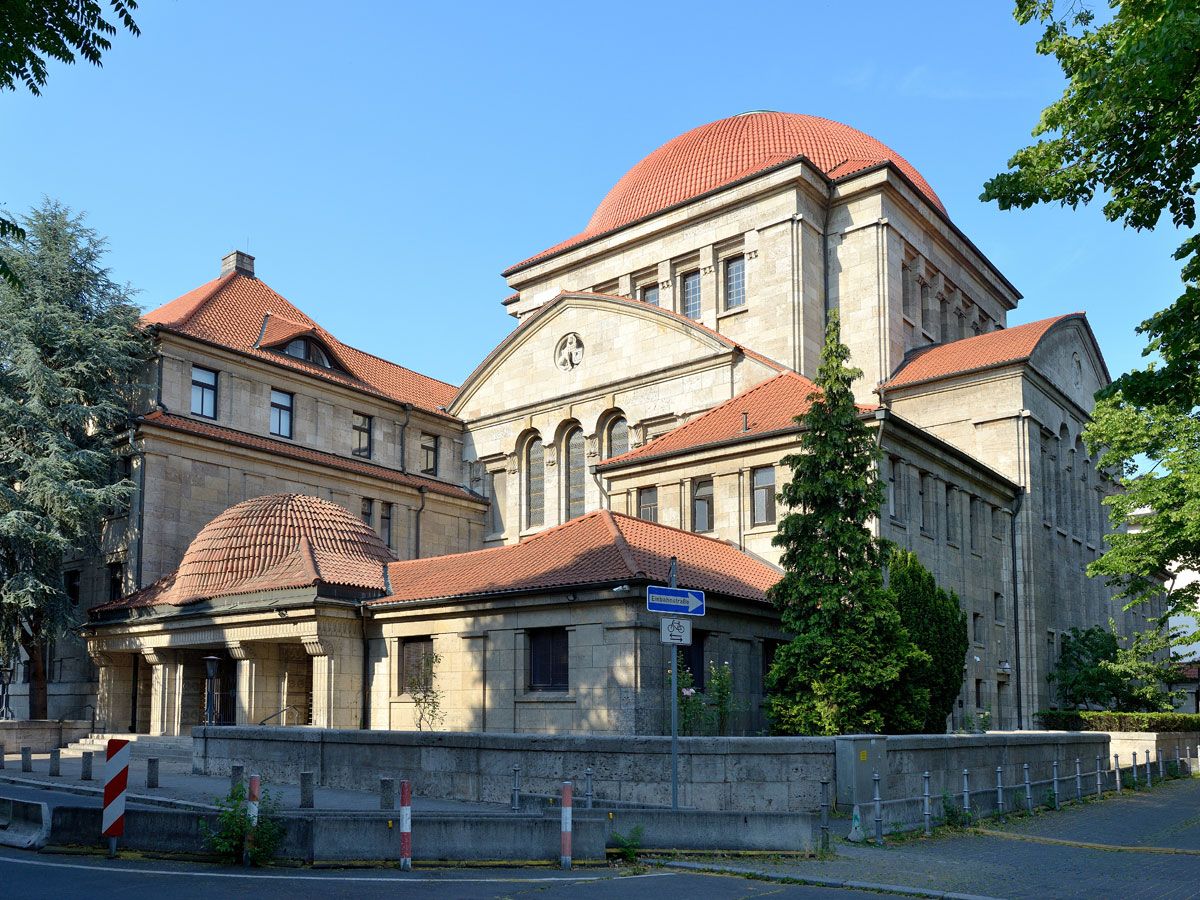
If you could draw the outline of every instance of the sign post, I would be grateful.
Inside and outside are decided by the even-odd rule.
[[[129,741],[122,739],[110,739],[107,744],[102,819],[102,836],[108,838],[110,859],[116,856],[117,839],[124,834],[126,790],[128,778],[128,767],[130,755]]]
[[[667,587],[647,586],[647,611],[668,614],[660,623],[661,643],[672,646],[670,669],[671,691],[671,768],[672,810],[678,810],[678,667],[676,646],[690,646],[692,642],[691,622],[678,616],[703,616],[705,611],[705,593],[700,591],[677,588],[677,557],[671,557]]]

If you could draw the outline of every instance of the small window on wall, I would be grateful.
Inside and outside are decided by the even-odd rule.
[[[998,592],[994,592],[994,620],[997,622],[1003,622],[1005,619],[1005,603],[1003,595]]]
[[[72,606],[78,606],[80,601],[81,593],[81,574],[80,570],[69,570],[64,573],[64,592]]]
[[[775,502],[775,470],[772,465],[752,469],[751,474],[752,495],[751,510],[752,524],[756,526],[774,523],[776,519]]]
[[[436,476],[438,472],[439,462],[439,447],[440,441],[439,436],[422,432],[421,437],[421,473]]]
[[[399,693],[412,693],[416,691],[427,690],[432,686],[433,674],[432,662],[434,650],[432,636],[421,636],[401,639]]]
[[[689,318],[698,319],[701,313],[701,278],[699,270],[683,274],[680,280],[681,289],[680,310],[681,314]]]
[[[613,458],[629,451],[629,434],[627,420],[620,416],[613,419],[609,424],[607,428],[605,446],[605,458]]]
[[[961,525],[959,519],[959,493],[957,489],[948,487],[946,491],[946,539],[949,544],[958,545],[961,540]]]
[[[293,413],[293,394],[272,389],[270,397],[270,433],[274,435],[291,438],[293,433],[292,425]]]
[[[897,457],[889,457],[887,461],[888,477],[888,501],[890,514],[898,522],[906,521],[907,506],[906,502],[907,494],[904,463]]]
[[[975,679],[975,705],[977,710],[981,710],[984,708],[983,697],[983,679]]]
[[[638,488],[637,495],[637,516],[641,519],[652,522],[658,522],[658,500],[656,487]]]
[[[389,549],[393,548],[392,524],[393,516],[393,504],[389,502],[381,502],[380,511],[380,534],[385,544]]]
[[[372,445],[373,417],[355,412],[352,416],[352,455],[369,459],[372,455]]]
[[[191,377],[191,411],[193,415],[201,416],[206,418],[215,419],[217,414],[217,388],[218,372],[197,366],[193,366]]]
[[[693,483],[692,494],[692,532],[710,532],[713,528],[713,479],[701,479]]]
[[[528,691],[543,691],[564,692],[569,690],[569,641],[567,629],[563,627],[533,629],[526,632],[528,650],[527,687]]]
[[[659,306],[659,287],[657,284],[645,285],[639,289],[639,299],[650,305]]]
[[[984,616],[979,613],[973,613],[972,618],[972,636],[974,643],[981,646],[985,644],[985,637]]]
[[[746,301],[745,288],[745,257],[740,255],[726,259],[723,264],[723,281],[724,309],[731,310],[744,306]]]
[[[373,499],[367,498],[363,498],[361,504],[361,517],[363,522],[368,525],[372,525],[374,516],[374,503]]]
[[[929,535],[935,535],[936,512],[933,476],[928,473],[920,473],[920,483],[921,519],[920,526],[922,532]]]

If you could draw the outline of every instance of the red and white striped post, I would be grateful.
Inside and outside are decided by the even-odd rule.
[[[404,871],[410,871],[412,863],[412,845],[411,830],[412,826],[411,809],[411,782],[403,779],[400,784],[400,868]]]
[[[560,865],[563,870],[570,870],[572,866],[572,811],[573,783],[565,780],[562,784],[561,815],[561,852]]]
[[[259,806],[261,795],[261,777],[257,775],[250,775],[247,798],[247,813],[251,830],[247,835],[243,851],[243,865],[247,867],[250,865],[250,857],[253,841],[254,830],[257,826],[259,818]]]
[[[110,858],[116,855],[117,839],[124,834],[126,790],[128,779],[128,769],[130,754],[129,741],[124,739],[110,739],[107,744],[102,820],[102,836],[108,838]]]

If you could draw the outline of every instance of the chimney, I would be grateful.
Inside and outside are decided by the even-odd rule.
[[[232,271],[250,277],[255,277],[254,264],[254,257],[242,251],[234,250],[222,258],[221,275],[225,275]]]

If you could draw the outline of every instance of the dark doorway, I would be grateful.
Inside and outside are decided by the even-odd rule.
[[[236,661],[225,651],[209,652],[204,656],[217,656],[219,659],[217,675],[213,683],[213,696],[214,704],[212,721],[216,725],[232,725],[236,723],[237,685]],[[206,705],[203,711],[203,721],[208,722],[208,710]],[[205,705],[209,701],[206,689],[205,696]]]

